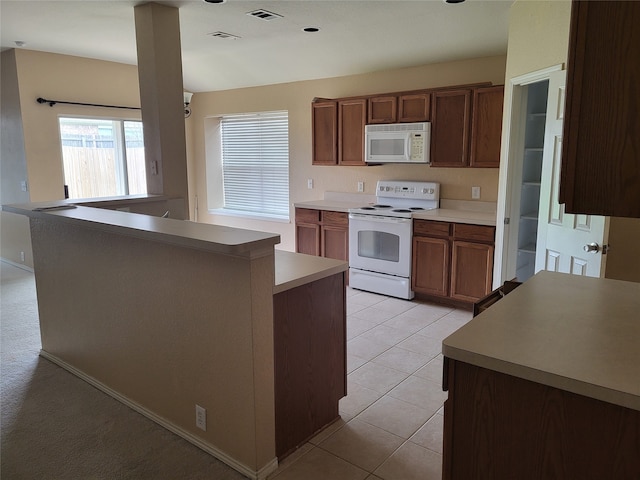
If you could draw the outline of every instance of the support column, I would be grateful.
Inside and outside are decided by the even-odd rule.
[[[149,193],[166,195],[172,199],[182,199],[184,206],[181,211],[172,212],[172,217],[188,218],[188,188],[181,52],[179,13],[177,8],[153,3],[148,3],[134,7],[138,64],[138,69],[146,161],[147,188]]]

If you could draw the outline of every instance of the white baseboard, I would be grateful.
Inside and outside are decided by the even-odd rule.
[[[276,470],[278,466],[278,462],[277,457],[273,459],[257,471],[237,461],[225,453],[188,432],[164,418],[147,409],[141,405],[116,391],[94,378],[79,370],[58,357],[40,349],[40,356],[54,363],[87,382],[127,406],[196,446],[252,480],[265,480],[269,474]]]
[[[26,265],[14,262],[5,258],[0,258],[0,261],[8,264],[21,269],[27,271],[31,273],[34,273],[34,269]]]

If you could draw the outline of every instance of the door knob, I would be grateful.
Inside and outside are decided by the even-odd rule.
[[[583,250],[586,252],[591,253],[596,253],[600,251],[600,247],[597,242],[593,242],[591,243],[583,246]]]

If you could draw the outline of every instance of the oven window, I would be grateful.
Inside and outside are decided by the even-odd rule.
[[[393,262],[399,262],[399,257],[400,251],[399,247],[400,237],[397,235],[384,232],[363,230],[358,231],[358,256]]]

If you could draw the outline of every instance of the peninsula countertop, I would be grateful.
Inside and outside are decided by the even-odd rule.
[[[449,358],[636,410],[640,409],[640,283],[577,276],[543,271],[537,274],[443,341],[443,354]]]
[[[323,257],[314,256],[279,250],[275,249],[275,284],[273,293],[276,294],[347,270],[348,266],[347,262]]]
[[[274,245],[280,242],[280,236],[276,234],[194,222],[112,210],[74,205],[64,201],[58,202],[46,202],[15,205],[3,205],[3,211],[25,215],[32,218],[53,218],[64,223],[66,222],[102,230],[106,232],[115,233],[190,248],[204,250],[226,255],[243,256],[260,256],[265,249],[272,249]]]

